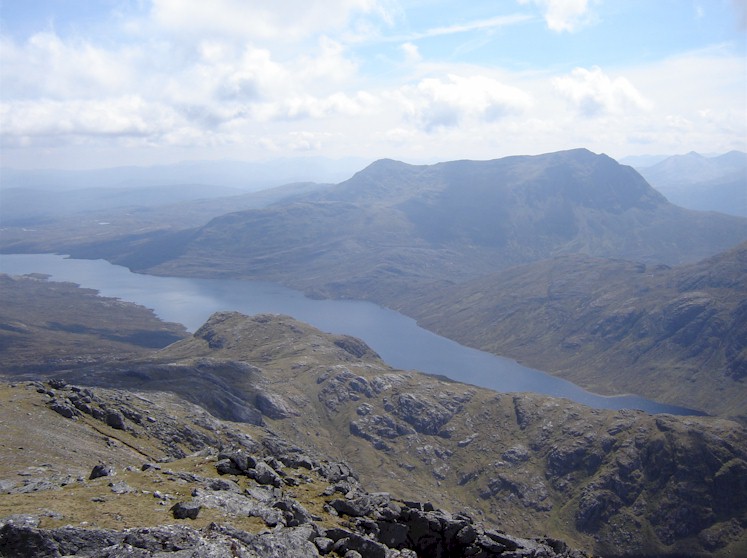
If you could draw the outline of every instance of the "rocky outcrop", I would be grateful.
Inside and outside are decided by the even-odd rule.
[[[110,476],[114,475],[114,471],[112,467],[101,463],[94,466],[88,478],[91,480],[103,477]]]
[[[364,490],[349,466],[344,463],[317,462],[306,456],[300,458],[285,454],[263,458],[240,451],[220,453],[217,468],[220,473],[243,475],[253,479],[261,485],[275,485],[275,492],[265,492],[267,504],[274,498],[280,498],[271,505],[272,509],[282,511],[282,517],[265,518],[269,526],[282,525],[288,527],[309,524],[313,526],[311,539],[321,555],[336,551],[338,555],[356,556],[350,552],[357,552],[360,556],[388,558],[419,556],[439,557],[494,556],[555,556],[582,557],[584,553],[570,550],[564,543],[550,539],[521,539],[484,527],[463,513],[453,515],[443,510],[438,510],[428,503],[396,501],[387,493],[369,493]],[[294,486],[307,476],[303,471],[313,471],[332,483],[324,493],[328,499],[324,507],[327,514],[348,520],[345,527],[324,528],[318,523],[322,518],[312,516],[301,506],[288,499],[280,486]],[[273,482],[282,478],[282,483]]]
[[[174,519],[196,519],[200,511],[202,506],[194,502],[178,502],[172,506],[170,511],[172,512]]]
[[[156,556],[189,556],[193,558],[212,558],[218,556],[236,556],[262,558],[315,558],[335,552],[337,556],[376,558],[416,558],[420,556],[439,558],[482,557],[502,556],[509,558],[540,556],[544,558],[583,558],[584,554],[571,550],[562,542],[550,539],[531,540],[516,538],[495,531],[472,527],[471,520],[463,516],[452,518],[438,512],[424,512],[410,510],[395,519],[356,525],[349,530],[337,528],[326,529],[313,525],[280,528],[271,532],[253,534],[224,525],[212,524],[202,529],[173,525],[119,531],[73,527],[45,529],[7,522],[0,529],[0,556],[11,558],[61,557],[66,556],[121,558]],[[389,540],[393,547],[378,541],[379,537]]]
[[[196,451],[217,445],[217,439],[174,418],[164,417],[159,420],[144,416],[133,404],[133,396],[123,392],[115,392],[105,399],[96,395],[92,389],[68,384],[62,379],[52,379],[45,385],[39,381],[33,383],[37,391],[45,396],[48,407],[69,420],[77,420],[85,414],[115,430],[134,432],[141,429],[150,434],[162,443],[168,454],[176,458],[185,456],[185,452],[180,446],[184,445],[192,451]]]
[[[43,556],[58,557],[69,555],[112,558],[159,555],[189,556],[196,558],[230,555],[263,558],[286,557],[316,557],[330,554],[379,558],[453,557],[540,556],[547,558],[582,558],[586,554],[572,550],[563,542],[551,539],[524,539],[486,528],[466,514],[451,514],[426,503],[396,501],[388,493],[366,493],[345,463],[325,463],[283,455],[262,457],[237,450],[218,455],[216,463],[217,470],[228,475],[244,475],[258,482],[257,487],[242,490],[231,480],[210,481],[191,475],[181,475],[193,484],[193,501],[175,503],[170,510],[175,520],[195,520],[203,507],[260,517],[272,530],[256,534],[213,523],[201,529],[178,525],[123,530],[71,527],[44,529],[38,528],[38,520],[31,516],[15,516],[0,520],[0,556],[18,558]],[[334,483],[324,493],[328,499],[324,507],[326,517],[313,516],[283,488],[296,484],[290,480],[299,476],[303,480],[308,472],[313,472]],[[256,471],[265,467],[286,480],[279,486],[269,486]],[[343,491],[344,498],[333,497]]]
[[[255,403],[258,410],[264,415],[272,419],[283,419],[292,416],[299,416],[298,412],[278,394],[260,392],[256,394]]]
[[[124,480],[107,484],[113,494],[134,498],[147,496],[162,506],[170,505],[169,519],[179,524],[120,529],[102,528],[95,525],[41,528],[39,515],[19,514],[0,519],[0,557],[7,558],[82,556],[115,558],[157,556],[189,556],[195,558],[234,556],[253,558],[341,556],[366,558],[469,557],[507,557],[582,558],[586,554],[571,550],[564,543],[549,539],[527,539],[511,536],[477,522],[467,513],[452,514],[426,503],[397,500],[388,493],[366,491],[349,464],[309,454],[280,437],[264,431],[262,443],[235,437],[221,438],[222,450],[208,444],[185,460],[193,470],[180,469],[178,455],[159,464],[150,462],[123,470],[138,483],[152,477],[155,486],[162,487],[167,479],[188,499],[157,490],[153,492],[131,487]],[[129,403],[127,393],[85,391],[85,402],[75,397],[84,391],[72,385],[55,388],[54,401],[63,400],[100,409],[116,409],[131,431],[111,430],[143,438],[150,436],[147,428],[166,421],[163,416],[144,415],[145,408]],[[114,466],[101,463],[95,466],[88,480],[79,479],[74,492],[60,493],[59,498],[72,497],[86,487],[102,490],[107,477],[117,473]],[[230,517],[259,519],[266,527],[256,533],[230,526]],[[88,421],[100,428],[107,424],[105,412],[96,420],[92,413],[79,411],[79,416],[55,419],[61,421]],[[211,462],[216,475],[194,473],[195,463]],[[229,519],[201,526],[196,524],[205,514]],[[172,436],[170,429],[153,429],[150,434]],[[217,421],[210,425],[217,433],[226,426]],[[92,503],[104,503],[107,498],[96,495]],[[307,493],[306,505],[299,500],[298,493]],[[227,441],[241,442],[227,446]]]
[[[67,527],[55,529],[42,529],[9,523],[0,528],[0,556],[11,558],[36,558],[42,555],[51,558],[73,555],[83,557],[130,558],[145,558],[151,556],[189,556],[193,558],[212,558],[218,556],[236,556],[270,558],[285,558],[291,556],[302,558],[320,556],[310,539],[313,533],[312,527],[288,528],[275,532],[256,535],[234,529],[229,526],[213,524],[200,530],[180,525],[166,525],[153,528],[129,529],[121,531]]]
[[[347,353],[358,359],[363,358],[380,358],[378,354],[374,351],[363,341],[355,337],[345,335],[343,336],[339,336],[334,340],[334,344],[338,347],[342,349]]]
[[[398,395],[394,401],[385,405],[385,409],[391,412],[413,426],[417,432],[424,434],[437,435],[450,438],[448,431],[443,429],[453,416],[461,410],[471,397],[471,393],[457,394],[445,392],[441,392],[432,397],[416,393],[407,393]]]

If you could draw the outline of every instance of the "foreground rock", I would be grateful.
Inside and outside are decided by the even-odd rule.
[[[587,555],[569,549],[561,542],[552,540],[534,541],[512,538],[493,531],[470,533],[471,544],[465,545],[456,538],[448,546],[442,539],[428,539],[428,544],[413,550],[401,543],[399,549],[390,548],[370,536],[354,530],[325,530],[313,525],[278,529],[272,532],[253,534],[224,525],[212,524],[200,530],[176,524],[144,529],[129,529],[121,531],[67,527],[55,529],[43,529],[7,522],[0,529],[0,556],[11,558],[37,558],[41,556],[52,558],[67,556],[119,558],[158,556],[188,556],[192,558],[210,558],[218,556],[234,556],[258,558],[294,558],[319,557],[334,551],[339,556],[361,556],[367,558],[413,558],[418,556],[458,558],[464,556],[489,557],[493,556],[516,557],[541,556],[545,558],[581,558]]]
[[[230,556],[261,558],[339,556],[374,558],[530,556],[580,558],[586,555],[554,539],[528,539],[511,536],[486,526],[464,513],[453,514],[427,503],[401,501],[385,493],[367,493],[350,465],[311,454],[256,426],[262,440],[232,435],[212,440],[194,435],[190,443],[203,449],[185,458],[181,449],[165,444],[162,449],[173,454],[153,463],[123,467],[98,463],[87,478],[80,478],[71,485],[42,487],[41,492],[55,489],[55,501],[48,504],[63,512],[15,513],[0,519],[0,556],[10,558],[81,556],[98,557],[188,556],[192,558]],[[47,400],[48,418],[82,427],[88,424],[99,430],[105,425],[122,437],[117,444],[109,437],[107,445],[129,451],[140,440],[175,437],[168,425],[154,426],[166,419],[151,411],[147,418],[131,421],[148,409],[138,408],[126,394],[104,390],[85,390],[86,405],[115,410],[128,418],[123,430],[108,424],[104,413],[97,419],[90,410],[68,418],[52,410],[53,401],[69,401],[73,409],[83,389],[66,385],[57,387],[53,399]],[[106,504],[110,498],[119,503],[113,509],[125,514],[125,506],[134,508],[134,519],[117,521],[139,521],[161,505],[169,511],[160,524],[117,529],[100,526],[95,506]],[[34,383],[15,389],[16,400],[50,396],[40,388],[45,385]],[[214,420],[206,425],[218,433],[228,425]],[[73,515],[82,502],[87,502],[88,516]],[[128,478],[128,482],[108,480],[113,474]],[[198,524],[204,514],[218,520]],[[64,522],[88,517],[77,525]],[[10,489],[7,497],[24,494]],[[253,528],[234,526],[242,521]],[[50,522],[63,523],[57,527],[49,526]]]

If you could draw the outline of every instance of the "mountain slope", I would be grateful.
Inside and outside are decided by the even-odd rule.
[[[528,365],[556,373],[594,391],[606,393],[632,392],[661,401],[724,415],[744,416],[747,390],[747,242],[731,250],[698,263],[672,268],[618,260],[606,260],[572,256],[543,261],[428,293],[412,299],[404,309],[427,328],[465,344],[519,360]]]
[[[426,503],[399,500],[387,494],[369,494],[348,465],[308,454],[264,428],[219,421],[201,409],[164,393],[139,394],[114,390],[82,388],[59,381],[0,387],[0,404],[3,408],[4,441],[18,449],[11,455],[4,454],[0,466],[0,556],[10,558],[60,557],[65,556],[128,558],[136,556],[283,558],[315,558],[323,555],[410,558],[414,556],[515,556],[514,552],[557,558],[582,558],[586,555],[555,539],[522,539],[497,531],[462,513],[453,515]],[[44,456],[44,464],[37,467],[39,455]]]
[[[235,313],[218,313],[190,337],[150,354],[81,366],[59,372],[49,387],[34,384],[0,391],[4,435],[0,455],[0,492],[1,509],[38,515],[39,501],[51,514],[41,518],[43,528],[56,527],[59,521],[86,521],[98,509],[95,527],[135,527],[164,522],[164,510],[148,491],[208,494],[215,448],[240,446],[257,451],[245,435],[269,437],[271,454],[280,459],[277,448],[295,446],[318,462],[344,460],[356,469],[368,490],[390,492],[395,498],[431,502],[448,510],[466,510],[470,516],[524,536],[556,536],[610,557],[676,554],[730,556],[747,548],[747,485],[747,434],[741,425],[727,420],[699,417],[651,416],[641,412],[595,410],[560,399],[518,394],[502,394],[421,374],[391,369],[359,339],[327,334],[287,317],[266,315],[248,317]],[[110,488],[73,481],[101,459],[116,465],[122,477],[113,479],[111,490],[124,490],[123,497],[109,496]],[[76,300],[47,282],[38,283],[49,290],[47,306],[74,309]],[[120,468],[163,459],[170,462],[164,473],[143,476]],[[310,505],[321,506],[319,484],[311,484]],[[45,491],[70,484],[70,490],[49,500]],[[91,314],[81,313],[80,326],[94,325]],[[227,521],[206,510],[205,521]],[[109,320],[127,309],[111,306]],[[44,345],[39,343],[37,360],[45,361]],[[67,387],[59,377],[88,387]],[[697,281],[713,283],[706,270]],[[337,498],[334,490],[323,496],[324,502]],[[208,452],[189,457],[197,449]],[[121,481],[137,491],[129,493]]]
[[[528,395],[505,395],[416,373],[393,370],[380,361],[365,344],[352,338],[328,335],[287,317],[265,315],[248,317],[235,313],[217,313],[192,337],[159,351],[154,357],[125,365],[78,370],[66,376],[78,383],[185,394],[221,418],[220,393],[228,393],[259,414],[259,422],[306,451],[351,463],[366,486],[406,499],[427,500],[447,509],[464,509],[487,522],[526,536],[549,534],[606,555],[658,555],[707,552],[726,555],[747,543],[742,527],[735,528],[747,513],[747,487],[739,480],[747,470],[747,436],[741,425],[725,420],[696,417],[651,416],[641,412],[594,410],[562,400]],[[206,382],[212,393],[195,392],[195,382]],[[165,370],[171,370],[171,379],[164,381]]]
[[[608,157],[581,150],[530,157],[512,157],[491,161],[458,161],[428,166],[413,166],[388,160],[376,162],[349,180],[319,192],[313,192],[292,203],[280,203],[268,208],[220,216],[168,249],[141,239],[129,249],[110,250],[106,257],[132,268],[157,274],[247,277],[275,280],[322,295],[367,298],[392,306],[431,283],[470,279],[520,263],[571,253],[669,263],[692,261],[727,248],[747,238],[747,219],[688,211],[669,204],[632,169],[620,165]],[[95,246],[69,246],[73,255],[103,255]]]

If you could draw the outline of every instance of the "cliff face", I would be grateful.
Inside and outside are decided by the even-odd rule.
[[[203,406],[216,416],[264,426],[306,452],[350,464],[370,491],[385,491],[409,501],[428,500],[441,509],[466,511],[470,516],[523,537],[552,536],[604,555],[727,554],[743,547],[747,538],[742,526],[747,512],[747,487],[742,480],[747,469],[747,433],[737,422],[704,417],[651,416],[641,412],[593,410],[564,400],[519,394],[501,394],[417,373],[390,369],[364,343],[348,337],[328,335],[288,317],[263,315],[248,317],[235,313],[217,313],[191,337],[166,348],[149,360],[70,373],[69,381],[140,390],[170,391]]]

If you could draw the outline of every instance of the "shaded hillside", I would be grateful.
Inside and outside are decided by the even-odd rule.
[[[411,300],[404,310],[418,319],[421,325],[462,343],[519,360],[525,364],[558,374],[594,391],[605,393],[634,393],[657,400],[719,414],[746,417],[747,385],[747,242],[731,250],[697,263],[672,268],[618,260],[603,260],[580,256],[571,256],[538,262],[426,294]]]
[[[607,157],[583,149],[531,157],[512,157],[491,161],[458,161],[428,166],[414,166],[387,160],[376,162],[342,184],[263,209],[225,215],[183,237],[175,245],[165,248],[162,239],[150,246],[145,237],[105,249],[80,244],[64,248],[81,257],[104,257],[138,270],[173,275],[226,276],[271,279],[323,295],[368,298],[392,306],[433,282],[467,280],[517,264],[562,254],[581,253],[597,256],[630,258],[650,262],[679,263],[707,256],[747,238],[747,219],[693,212],[671,205],[631,168],[622,166]]]
[[[147,354],[187,336],[186,329],[179,324],[162,322],[150,309],[116,299],[99,297],[95,291],[81,288],[71,283],[52,282],[39,275],[15,277],[0,273],[0,374],[27,372],[33,374],[105,361],[122,360]]]
[[[633,411],[613,412],[594,410],[564,400],[526,395],[507,395],[387,367],[365,344],[353,338],[328,335],[288,317],[263,315],[249,318],[236,313],[218,313],[188,339],[172,345],[151,358],[122,367],[95,367],[68,375],[74,382],[186,394],[219,417],[224,410],[212,401],[216,394],[228,393],[259,413],[259,422],[307,452],[350,463],[369,490],[386,491],[406,500],[428,500],[448,510],[464,510],[487,523],[523,536],[550,535],[605,555],[726,555],[744,550],[747,540],[743,526],[747,512],[747,435],[740,425],[726,420],[697,417],[653,416]],[[195,382],[210,383],[212,394],[187,387]],[[170,383],[163,380],[167,367],[174,371]]]
[[[673,203],[691,209],[717,211],[733,215],[747,217],[747,153],[734,151],[715,157],[705,157],[695,152],[670,157],[650,167],[639,167],[638,171],[650,182],[652,186],[662,193]]]

